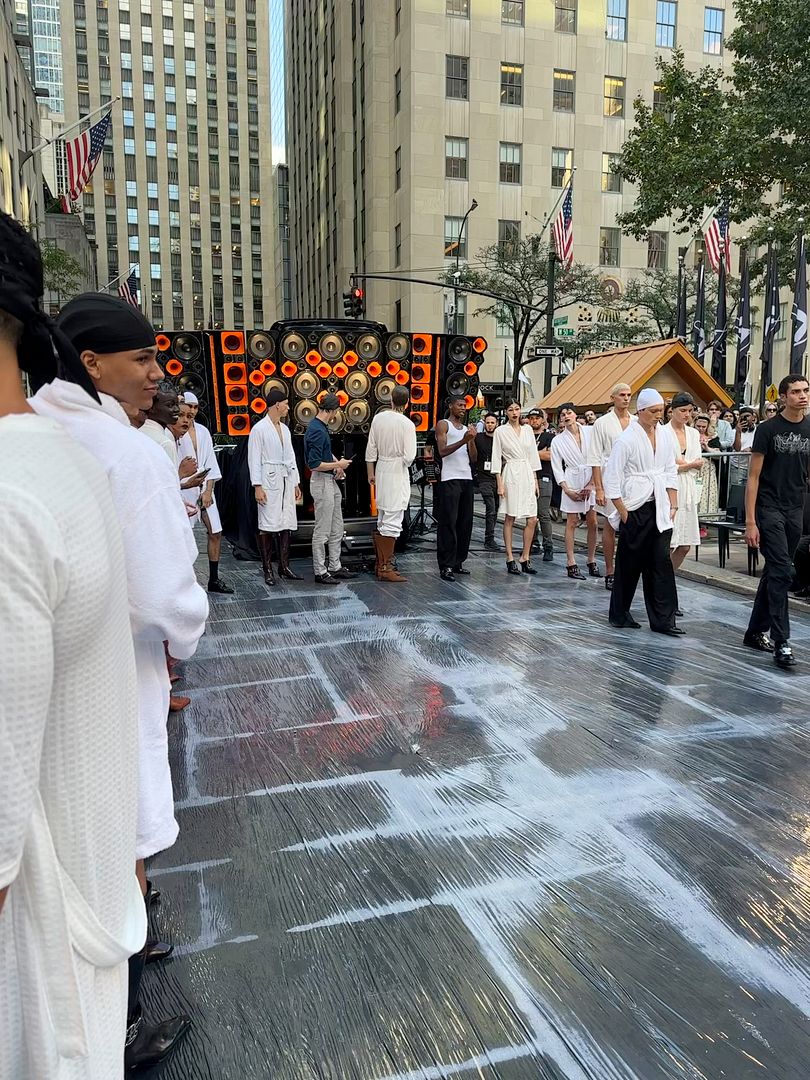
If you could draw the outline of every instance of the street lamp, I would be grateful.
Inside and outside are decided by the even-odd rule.
[[[679,247],[678,252],[678,275],[676,313],[676,335],[684,344],[686,340],[686,291],[684,279],[685,261],[688,247]]]
[[[479,205],[474,197],[469,207],[462,220],[456,245],[456,259],[454,276],[454,302],[453,325],[453,333],[458,334],[458,307],[459,291],[458,287],[460,276],[459,261],[460,263],[460,253],[463,241],[464,230],[468,217]]]

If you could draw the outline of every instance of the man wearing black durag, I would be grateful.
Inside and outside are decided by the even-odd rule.
[[[198,585],[192,565],[196,550],[179,490],[177,473],[163,450],[130,426],[120,401],[148,412],[162,377],[153,328],[139,311],[105,293],[88,293],[71,300],[62,310],[56,325],[79,353],[81,382],[62,377],[41,388],[30,401],[35,411],[61,423],[96,459],[106,472],[124,541],[124,557],[137,676],[139,733],[138,760],[132,764],[138,775],[138,812],[135,868],[147,906],[152,896],[146,878],[144,860],[173,845],[178,833],[168,755],[167,719],[171,692],[163,642],[174,659],[191,658],[204,629],[208,608],[206,592]],[[128,1067],[153,1065],[165,1058],[189,1028],[189,1017],[177,1016],[152,1027],[142,1018],[138,995],[144,963],[168,956],[171,946],[159,941],[151,941],[130,961],[130,993],[126,1059]]]

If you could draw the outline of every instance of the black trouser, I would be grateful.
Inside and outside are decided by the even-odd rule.
[[[756,518],[760,534],[760,548],[765,561],[748,627],[748,633],[763,633],[770,631],[772,640],[777,644],[788,641],[790,636],[788,605],[788,591],[793,580],[794,572],[792,559],[800,540],[802,527],[802,506],[787,509],[775,508],[762,508],[757,510]]]
[[[499,503],[499,498],[497,492],[497,482],[495,478],[490,476],[484,476],[479,478],[478,484],[480,493],[485,507],[485,542],[490,542],[494,540],[495,528]]]
[[[657,526],[655,501],[651,501],[628,513],[627,521],[621,524],[618,535],[614,582],[610,603],[610,621],[621,623],[628,617],[640,576],[642,578],[644,598],[650,627],[656,631],[674,627],[677,602],[675,578],[670,556],[671,529],[661,533]]]
[[[474,489],[472,480],[451,479],[439,482],[436,486],[437,505],[434,512],[437,522],[437,555],[439,567],[443,569],[460,566],[467,558],[472,529],[473,519]]]

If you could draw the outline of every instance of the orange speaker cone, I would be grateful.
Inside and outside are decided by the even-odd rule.
[[[347,350],[343,357],[344,363],[350,367],[352,367],[356,365],[358,361],[358,357],[357,353],[351,350]]]
[[[182,363],[175,359],[171,359],[166,363],[165,368],[166,372],[170,375],[176,376],[182,373],[183,369]]]
[[[229,406],[240,406],[247,403],[247,388],[241,385],[228,385],[226,388],[226,401]]]
[[[250,409],[257,414],[263,413],[267,407],[266,401],[262,398],[256,398],[251,402]]]
[[[260,366],[260,370],[265,376],[270,377],[276,373],[276,365],[274,361],[270,360],[264,360]]]
[[[397,384],[402,385],[406,385],[409,381],[409,373],[400,369],[395,376],[395,380]]]
[[[289,378],[295,375],[298,370],[297,365],[291,361],[286,361],[282,364],[281,373],[285,376]]]
[[[306,362],[313,367],[317,366],[321,361],[321,354],[316,350],[309,350],[306,355]]]
[[[328,378],[332,373],[332,366],[324,361],[317,366],[316,371],[320,378]]]
[[[470,395],[466,395],[464,400],[464,404],[466,409],[472,409],[475,405],[475,399]]]
[[[246,366],[242,363],[227,363],[224,369],[224,380],[226,384],[241,383],[246,382],[247,378]]]
[[[427,402],[429,397],[429,386],[426,384],[416,384],[411,387],[411,401],[415,404],[423,404]]]
[[[473,351],[479,354],[483,353],[487,347],[487,343],[485,339],[478,337],[473,342]]]
[[[159,351],[164,352],[169,351],[171,344],[170,338],[163,334],[158,334],[156,337],[156,344]]]
[[[373,378],[379,377],[382,373],[382,368],[380,364],[375,361],[369,363],[366,369],[369,375]]]
[[[431,369],[429,365],[421,364],[413,364],[411,370],[411,381],[414,383],[427,383],[430,381]]]
[[[227,419],[228,435],[245,435],[249,433],[250,427],[249,415],[245,413],[229,414]]]
[[[412,351],[415,356],[428,356],[431,354],[433,341],[431,334],[417,334],[412,336]]]
[[[386,365],[386,370],[387,374],[393,376],[397,374],[400,370],[400,364],[395,361],[389,361]]]
[[[464,371],[466,375],[471,376],[475,376],[478,371],[478,364],[473,361],[468,361],[464,366]]]
[[[349,396],[344,390],[340,390],[336,393],[341,407],[345,408],[349,400]]]
[[[426,412],[415,412],[411,412],[410,417],[414,424],[417,432],[423,432],[428,430],[428,420],[429,414]]]
[[[336,377],[340,378],[344,378],[348,375],[349,369],[344,362],[339,362],[334,365],[333,372]]]
[[[240,331],[229,331],[221,333],[220,337],[222,352],[227,355],[232,355],[244,353],[245,349],[245,342],[244,333]]]
[[[266,376],[260,371],[254,371],[250,373],[249,378],[250,383],[254,386],[259,386],[263,385]]]

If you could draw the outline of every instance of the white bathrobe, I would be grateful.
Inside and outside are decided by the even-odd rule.
[[[700,544],[700,531],[698,510],[699,496],[697,482],[698,471],[693,469],[678,471],[678,508],[673,525],[672,548],[683,546],[695,546]],[[669,422],[663,429],[672,440],[677,460],[683,456],[687,462],[701,459],[700,434],[693,428],[688,426],[684,428],[686,439],[686,451],[682,454],[680,443]]]
[[[375,496],[378,510],[388,512],[404,511],[410,505],[411,485],[409,468],[415,458],[417,449],[415,425],[409,417],[392,409],[387,409],[375,414],[371,424],[365,455],[366,462],[375,462]]]
[[[177,477],[164,452],[130,426],[125,414],[116,401],[102,394],[102,405],[94,401],[80,386],[57,379],[30,399],[35,411],[58,421],[99,461],[107,474],[124,540],[131,626],[135,645],[139,706],[139,790],[137,858],[145,858],[173,845],[179,830],[174,815],[172,786],[168,758],[167,727],[170,687],[163,642],[167,640],[170,654],[177,659],[191,658],[204,631],[208,610],[207,595],[197,583],[189,557],[189,528],[178,492]]]
[[[573,491],[581,491],[591,483],[592,471],[589,461],[589,451],[591,435],[591,429],[586,426],[579,426],[581,446],[568,430],[563,430],[556,435],[551,444],[551,459],[554,475],[559,485],[566,483]],[[560,509],[564,513],[585,513],[595,505],[595,495],[592,491],[587,498],[579,501],[571,499],[564,491],[561,495]]]
[[[171,432],[166,429],[156,421],[147,418],[139,430],[142,434],[146,435],[164,450],[176,470],[179,466],[179,462],[177,456],[177,444],[175,439]]]
[[[499,515],[520,518],[535,518],[537,514],[537,497],[535,487],[538,481],[537,474],[543,467],[539,457],[534,433],[529,425],[523,425],[516,431],[507,423],[497,428],[493,435],[491,467],[492,474],[502,474],[505,495],[500,504]]]
[[[203,425],[194,422],[194,439],[189,431],[177,442],[178,452],[178,462],[187,456],[195,458],[197,462],[197,471],[209,470],[203,485],[183,490],[184,501],[190,506],[196,508],[196,514],[189,519],[194,526],[202,520],[200,502],[204,487],[210,481],[217,481],[222,479],[210,432]],[[211,506],[206,510],[212,534],[221,533],[222,527],[215,496],[213,496]],[[196,448],[193,442],[196,438]]]
[[[656,523],[660,533],[672,528],[671,508],[668,489],[678,489],[678,478],[675,451],[672,438],[659,424],[656,430],[656,446],[654,454],[650,439],[641,424],[631,424],[615,442],[603,476],[606,497],[611,500],[622,499],[628,511],[635,510],[653,497],[656,505]],[[621,520],[615,506],[609,517],[610,524],[618,531]]]
[[[137,698],[122,541],[106,478],[98,463],[53,420],[30,414],[0,418],[0,743],[0,888],[9,888],[0,923],[0,1077],[10,1080],[121,1080],[127,1005],[127,958],[142,947],[146,932],[145,909],[134,871],[137,803]]]
[[[297,530],[295,489],[300,483],[298,469],[289,429],[284,423],[280,423],[281,439],[272,420],[265,416],[251,428],[248,445],[248,461],[251,485],[262,485],[266,496],[266,502],[257,506],[259,531],[271,533]]]

